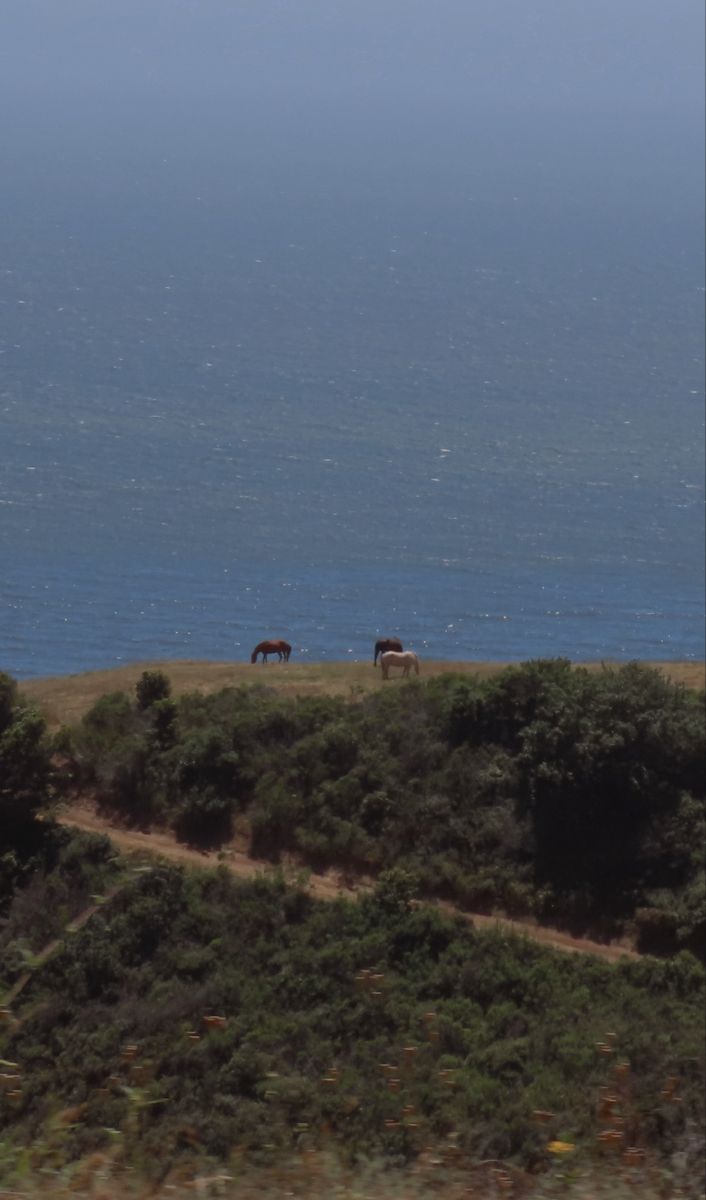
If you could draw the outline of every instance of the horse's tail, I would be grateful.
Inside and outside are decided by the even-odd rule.
[[[415,674],[419,676],[419,661],[417,656],[415,653],[414,658],[414,662]]]
[[[282,649],[284,656],[285,661],[289,661],[290,656],[292,648],[290,644],[285,641],[282,641]]]

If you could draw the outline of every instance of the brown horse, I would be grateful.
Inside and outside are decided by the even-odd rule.
[[[387,638],[376,641],[375,645],[374,664],[376,667],[378,655],[390,651],[402,652],[403,648],[402,642],[396,638]]]
[[[280,662],[284,659],[285,662],[289,661],[292,648],[288,642],[281,640],[266,640],[259,643],[252,652],[251,659],[251,664],[257,661],[258,654],[262,654],[262,661],[267,663],[267,655],[276,653]]]

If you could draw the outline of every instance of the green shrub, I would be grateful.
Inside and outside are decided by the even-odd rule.
[[[231,832],[232,812],[232,801],[211,785],[207,784],[197,788],[193,787],[185,789],[181,796],[174,824],[175,831],[180,839],[191,844],[202,847],[218,845],[229,838]]]
[[[22,703],[13,679],[0,672],[0,855],[7,855],[5,870],[10,870],[9,862],[19,851],[20,859],[32,852],[40,837],[35,818],[40,809],[46,805],[50,797],[51,766],[50,761],[50,745],[44,720],[35,710]]]
[[[136,693],[137,705],[140,710],[148,709],[154,704],[168,698],[171,693],[171,684],[167,676],[159,670],[149,670],[142,673],[136,685]]]
[[[158,751],[165,751],[175,744],[178,735],[177,728],[178,706],[172,699],[163,698],[154,701],[150,707],[150,714],[152,721],[152,734]]]

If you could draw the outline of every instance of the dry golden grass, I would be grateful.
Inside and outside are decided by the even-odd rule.
[[[103,694],[118,691],[133,692],[138,679],[144,670],[161,670],[170,678],[174,695],[195,691],[207,694],[231,686],[255,683],[264,684],[287,696],[319,694],[354,697],[382,686],[380,668],[375,669],[370,662],[296,663],[280,664],[276,662],[252,664],[239,662],[225,663],[180,660],[168,662],[144,662],[111,669],[72,675],[25,681],[20,687],[24,695],[42,709],[51,727],[77,722]],[[464,674],[486,679],[507,667],[507,663],[438,661],[423,660],[421,667],[421,678],[447,673]],[[703,689],[706,684],[706,665],[702,662],[668,663],[645,663],[656,668],[668,678],[689,688]],[[593,670],[616,664],[582,664]],[[396,680],[390,680],[387,686],[395,686]]]

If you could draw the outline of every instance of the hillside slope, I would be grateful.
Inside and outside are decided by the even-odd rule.
[[[254,860],[307,866],[322,878],[331,869],[341,872],[345,884],[399,866],[414,876],[419,897],[449,900],[467,912],[538,918],[539,922],[600,943],[640,936],[639,948],[671,953],[683,947],[700,951],[702,937],[703,699],[657,670],[637,664],[588,670],[557,658],[504,668],[497,664],[439,664],[418,680],[383,683],[371,665],[251,666],[176,664],[169,673],[131,669],[34,684],[30,691],[55,725],[64,724],[54,742],[56,789],[85,817],[86,801],[108,829],[170,830],[187,847],[248,854]]]

